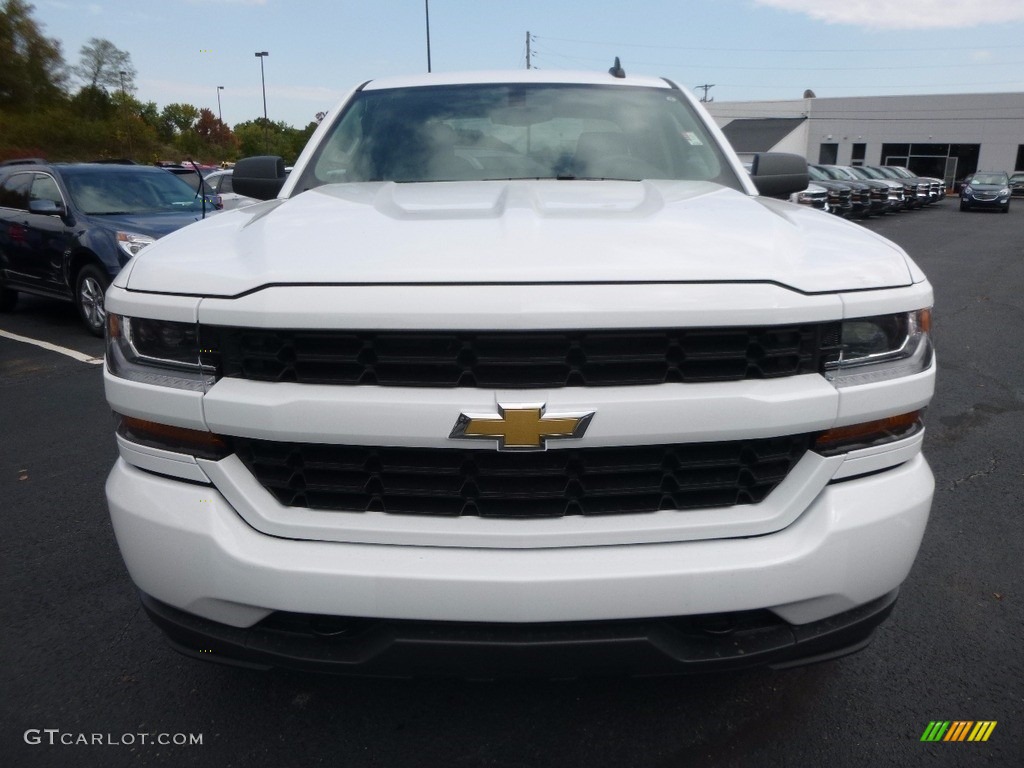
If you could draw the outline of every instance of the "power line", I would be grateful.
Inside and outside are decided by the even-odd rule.
[[[749,48],[705,47],[626,43],[607,41],[597,41],[541,36],[537,39],[592,45],[638,48],[677,50],[704,52],[712,51],[733,52],[809,53],[847,53],[870,52],[882,53],[893,51],[886,48],[824,48],[816,49],[806,48],[802,49],[784,48]],[[976,50],[980,48],[987,50],[1024,49],[1024,44],[1017,45],[983,46],[950,46],[909,48],[899,47],[900,52]]]
[[[1024,80],[994,81],[985,81],[932,84],[922,83],[900,84],[884,84],[832,85],[815,81],[815,89],[869,91],[865,98],[873,96],[870,91],[912,90],[912,95],[930,95],[919,93],[923,89],[971,88],[984,87],[989,94],[992,86],[1011,86],[1015,88],[1024,88]],[[797,84],[718,83],[717,87],[751,90],[769,90],[783,91],[791,89],[802,91],[807,87],[805,82]],[[574,56],[556,52],[545,48],[533,48],[533,58],[556,58],[580,64],[601,63],[604,59]],[[710,67],[706,61],[698,64],[668,64],[637,61],[633,64],[652,66],[678,68],[683,66],[705,70],[711,69],[768,70],[772,67]],[[858,72],[868,69],[863,67],[831,68],[811,67],[807,68],[788,68],[795,72],[805,72],[809,77],[821,71]],[[935,69],[942,65],[935,66],[909,67],[900,66],[897,70],[918,69]],[[554,40],[559,39],[533,35],[534,40]],[[1024,46],[1001,46],[1005,48],[1020,48]],[[948,65],[962,70],[962,65]],[[877,69],[892,70],[891,66]],[[948,94],[949,90],[943,90],[938,93]],[[973,66],[991,66],[981,63]],[[941,50],[956,50],[953,48],[945,48]],[[787,68],[773,68],[781,71]],[[747,51],[756,49],[736,49]]]
[[[774,66],[763,64],[752,66],[711,64],[707,60],[695,61],[655,62],[651,61],[631,60],[631,64],[636,65],[660,67],[679,67],[698,68],[706,70],[763,71],[816,73],[821,72],[845,72],[892,71],[893,65],[875,67],[855,65],[836,67],[824,67],[815,65],[801,66]],[[963,70],[969,68],[1024,66],[1024,60],[1010,61],[915,65],[899,65],[898,71],[952,69]],[[605,60],[597,57],[575,57],[562,54],[553,54],[559,57],[575,61],[600,63]]]

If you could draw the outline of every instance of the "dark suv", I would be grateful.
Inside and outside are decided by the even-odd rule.
[[[204,216],[202,201],[185,181],[160,168],[129,164],[51,164],[36,160],[12,161],[0,165],[0,312],[15,307],[18,291],[73,301],[90,333],[102,337],[105,323],[103,300],[108,283],[134,255],[153,241]]]

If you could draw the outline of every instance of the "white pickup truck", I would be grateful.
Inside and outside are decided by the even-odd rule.
[[[780,200],[808,184],[803,158],[769,154],[755,157],[749,175],[695,98],[668,80],[605,74],[517,71],[368,81],[354,89],[322,123],[288,176],[280,158],[246,158],[234,168],[235,190],[264,201],[188,227],[151,245],[125,267],[107,292],[106,396],[119,418],[117,461],[105,486],[116,538],[146,609],[178,650],[198,658],[248,665],[387,675],[648,674],[806,663],[860,650],[891,610],[918,551],[935,485],[922,451],[922,413],[933,395],[936,370],[930,334],[932,288],[902,249],[850,222]]]

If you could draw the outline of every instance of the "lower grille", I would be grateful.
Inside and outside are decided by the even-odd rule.
[[[373,511],[415,515],[531,518],[642,513],[752,504],[762,501],[786,476],[809,447],[810,435],[713,443],[567,449],[520,453],[479,450],[349,446],[274,442],[233,437],[236,454],[258,480],[282,505],[332,511]]]

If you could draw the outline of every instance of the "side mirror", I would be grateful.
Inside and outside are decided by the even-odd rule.
[[[35,214],[48,215],[63,216],[67,213],[64,205],[51,200],[39,199],[29,201],[29,211]]]
[[[283,159],[277,156],[256,156],[242,159],[236,163],[232,174],[233,188],[236,193],[260,200],[267,200],[277,197],[287,176]]]
[[[761,196],[787,198],[792,194],[806,189],[809,182],[807,163],[806,159],[800,155],[785,153],[760,153],[753,156],[750,174]]]

